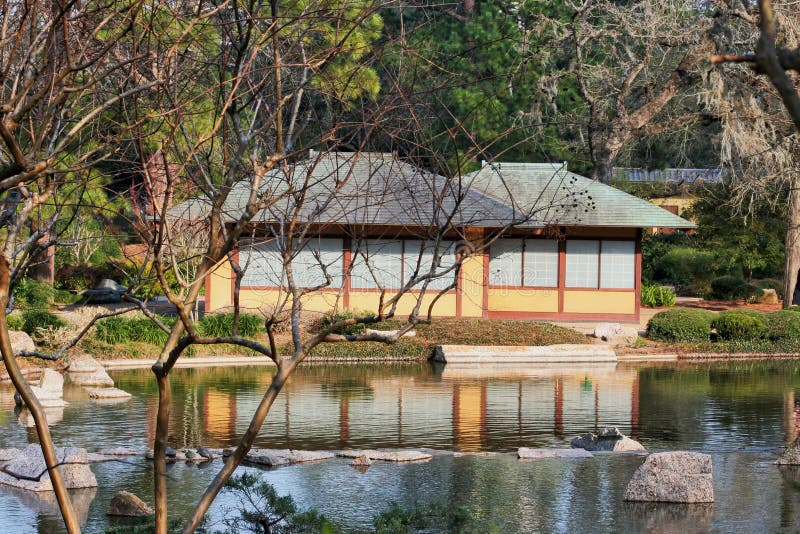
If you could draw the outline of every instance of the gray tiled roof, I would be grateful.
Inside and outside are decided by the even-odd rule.
[[[422,170],[394,158],[391,154],[371,153],[334,153],[313,154],[309,159],[268,173],[258,193],[267,193],[266,198],[277,198],[277,202],[261,211],[253,218],[256,222],[278,222],[290,219],[296,208],[300,206],[298,220],[304,222],[414,226],[428,227],[446,225],[449,216],[455,226],[483,226],[494,227],[523,222],[522,215],[496,199],[472,190],[460,188],[458,180],[454,180]],[[250,182],[242,181],[233,187],[224,206],[225,218],[229,223],[237,219],[247,204],[251,187]]]
[[[420,169],[398,160],[389,153],[311,153],[309,159],[268,172],[257,191],[263,198],[278,199],[253,217],[254,222],[279,222],[289,220],[299,205],[298,221],[326,224],[363,224],[424,227],[441,226],[450,220],[454,226],[484,227],[566,225],[592,226],[692,228],[693,224],[644,200],[549,164],[493,164],[460,178],[450,179]],[[241,181],[234,185],[223,207],[224,222],[237,221],[247,204],[252,187],[250,181]],[[177,218],[195,218],[208,216],[208,204],[201,196],[171,208],[170,215]]]
[[[650,227],[673,228],[692,228],[696,225],[649,202],[604,184],[565,170],[565,166],[558,164],[494,163],[464,177],[464,181],[474,190],[491,196],[529,215],[531,219],[545,225],[567,225],[646,228]]]

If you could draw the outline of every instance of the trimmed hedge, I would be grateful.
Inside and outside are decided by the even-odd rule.
[[[650,339],[669,341],[707,341],[710,336],[711,324],[714,314],[706,310],[680,308],[661,312],[653,316],[648,323],[647,334]]]
[[[671,289],[654,284],[643,284],[641,290],[641,304],[650,307],[657,307],[672,306],[675,304],[676,298],[675,292]]]
[[[780,310],[769,314],[767,318],[768,320],[768,326],[767,337],[771,340],[795,340],[800,339],[800,313],[792,310]]]
[[[753,285],[749,284],[742,278],[731,276],[722,276],[711,281],[711,290],[708,297],[715,300],[736,300],[741,299],[750,300],[754,300],[763,295],[763,290]]]
[[[768,330],[768,323],[766,314],[752,310],[735,310],[721,313],[712,320],[712,327],[716,329],[718,338],[727,341],[742,341],[758,339],[765,337]]]

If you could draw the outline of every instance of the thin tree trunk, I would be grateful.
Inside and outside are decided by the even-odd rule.
[[[789,217],[785,247],[786,259],[784,275],[784,292],[783,307],[785,308],[794,304],[799,304],[797,295],[798,287],[798,277],[800,274],[800,177],[795,177],[791,183],[789,201]]]
[[[154,444],[154,472],[155,530],[157,534],[167,534],[168,517],[166,453],[171,405],[171,391],[168,373],[157,373],[158,390],[159,394],[155,437]]]
[[[56,455],[55,449],[44,411],[38,399],[33,393],[23,375],[15,357],[8,330],[7,318],[4,311],[8,302],[8,293],[10,273],[9,264],[5,258],[0,257],[0,352],[2,352],[3,360],[12,382],[17,391],[33,416],[42,451],[56,498],[67,530],[71,534],[80,533],[80,526],[64,481],[60,471],[57,467],[60,463]]]
[[[294,359],[284,365],[279,365],[278,371],[253,416],[248,428],[233,453],[227,460],[224,466],[217,474],[205,491],[188,520],[183,530],[183,534],[192,534],[197,529],[215,498],[235,471],[251,448],[275,399],[280,392],[297,363]]]

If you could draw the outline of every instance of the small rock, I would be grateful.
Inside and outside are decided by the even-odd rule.
[[[364,455],[359,455],[353,459],[350,463],[351,466],[358,467],[366,467],[371,466],[372,462],[368,456]]]
[[[206,459],[211,460],[215,457],[214,456],[213,452],[206,448],[202,446],[198,446],[200,447],[197,447],[197,453],[202,457]]]
[[[613,345],[628,345],[635,344],[638,338],[638,329],[630,327],[625,327],[618,323],[600,323],[595,327],[594,336],[607,342]]]
[[[574,459],[593,458],[593,454],[583,449],[541,449],[520,447],[517,452],[519,459],[538,459],[559,458]]]
[[[0,483],[37,492],[42,491],[53,491],[53,486],[44,459],[41,447],[37,444],[30,444],[11,459],[0,473]],[[66,447],[62,448],[56,448],[55,452],[60,464],[59,468],[67,489],[97,487],[97,480],[89,467],[86,451],[75,447]]]
[[[131,394],[122,390],[112,387],[85,387],[86,390],[90,398],[97,399],[119,399],[132,398]]]
[[[370,335],[375,335],[392,336],[397,334],[400,330],[379,330],[366,328],[365,330],[365,334]],[[413,330],[411,330],[402,335],[401,337],[415,337],[417,333]]]
[[[589,451],[606,451],[621,452],[642,451],[646,450],[640,443],[632,439],[621,434],[616,427],[607,427],[598,431],[598,434],[588,433],[576,437],[571,440],[571,446]]]
[[[120,491],[112,497],[107,515],[120,516],[139,517],[153,515],[154,511],[143,501],[138,497],[130,492]]]
[[[22,352],[32,352],[36,350],[35,345],[30,335],[22,331],[9,331],[9,336],[12,347],[15,353]]]
[[[678,452],[655,453],[648,456],[645,461],[635,472],[626,489],[624,500],[629,501],[645,501],[691,503],[714,502],[712,475],[712,460],[710,455],[700,453],[677,451]]]

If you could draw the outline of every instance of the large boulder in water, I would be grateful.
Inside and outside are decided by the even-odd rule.
[[[798,437],[779,457],[775,462],[776,464],[783,465],[800,465],[800,437]]]
[[[600,429],[597,433],[587,433],[576,437],[571,440],[571,446],[589,451],[606,451],[621,452],[644,451],[645,449],[640,443],[622,434],[617,427],[605,427]]]
[[[648,456],[644,463],[636,470],[626,489],[624,500],[629,501],[644,501],[686,503],[714,502],[712,475],[712,460],[710,455],[692,452],[675,451],[677,452],[654,453]]]
[[[143,501],[138,497],[132,493],[125,491],[120,491],[112,497],[107,515],[118,516],[139,517],[153,515],[154,511]]]
[[[41,447],[37,444],[30,444],[11,459],[0,473],[0,483],[36,492],[54,490],[45,462]],[[59,464],[58,468],[68,489],[97,487],[98,483],[90,468],[86,451],[75,447],[56,448],[55,452]]]

